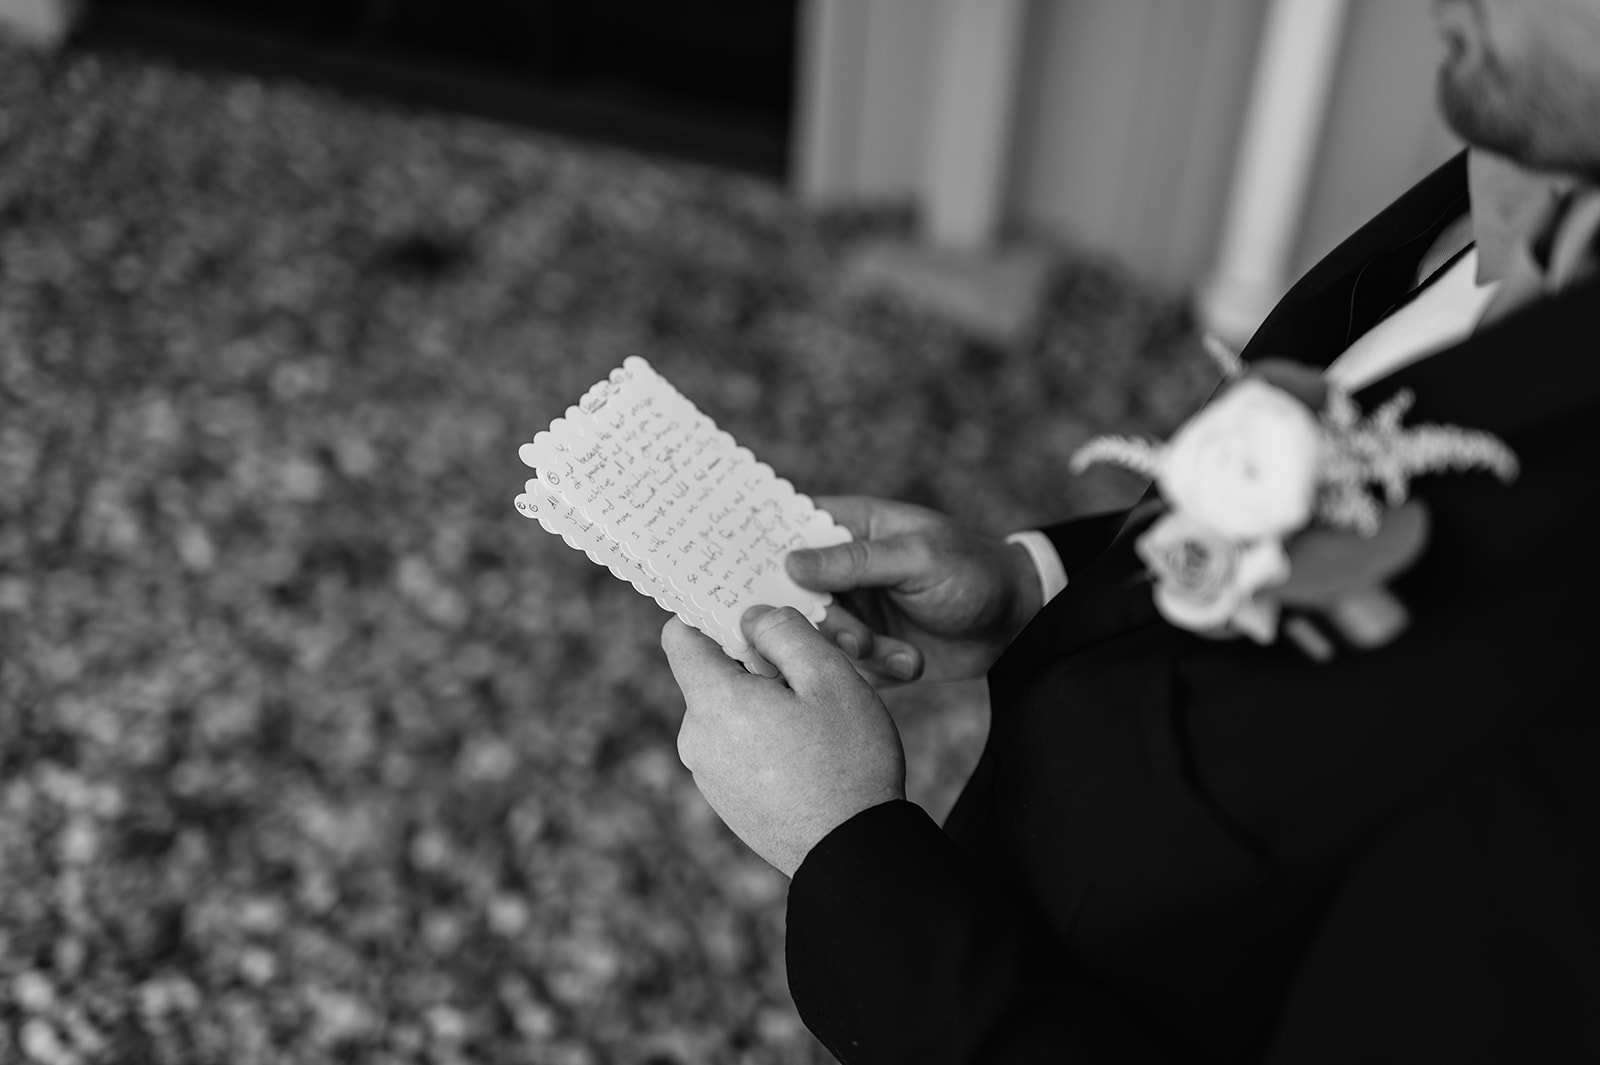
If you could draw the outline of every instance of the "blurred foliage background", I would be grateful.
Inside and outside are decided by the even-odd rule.
[[[1140,486],[1112,469],[1070,478],[1066,456],[1094,432],[1166,432],[1199,403],[1216,379],[1179,304],[1136,289],[1112,266],[1060,251],[1047,314],[1026,341],[998,348],[895,303],[854,297],[837,283],[839,261],[858,241],[911,230],[901,210],[803,213],[774,185],[467,120],[368,106],[307,88],[101,58],[44,58],[0,46],[0,1061],[685,1063],[826,1061],[788,1002],[782,960],[784,881],[721,827],[675,758],[680,697],[658,649],[660,610],[516,513],[517,448],[627,354],[640,354],[802,492],[875,494],[931,504],[998,533],[1127,502]],[[988,714],[981,683],[892,693],[908,746],[912,795],[942,816],[981,746]]]

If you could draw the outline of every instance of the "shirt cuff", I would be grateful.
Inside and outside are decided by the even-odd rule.
[[[1006,544],[1020,544],[1030,557],[1038,574],[1042,595],[1041,606],[1047,604],[1067,586],[1068,580],[1066,572],[1059,555],[1051,541],[1043,532],[1036,530],[1026,530],[1008,535],[1005,539]]]

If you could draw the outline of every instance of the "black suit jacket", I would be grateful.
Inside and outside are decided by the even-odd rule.
[[[1412,627],[1388,647],[1315,665],[1288,642],[1208,641],[1158,618],[1131,543],[1146,522],[1107,515],[1051,530],[1072,579],[991,670],[992,727],[985,753],[943,830],[913,803],[893,802],[860,813],[821,841],[794,876],[789,897],[787,957],[792,994],[805,1021],[842,1062],[1264,1062],[1271,1063],[1600,1061],[1600,697],[1596,690],[1600,458],[1600,282],[1591,279],[1357,393],[1367,411],[1404,386],[1418,397],[1407,423],[1447,422],[1497,433],[1519,454],[1522,476],[1509,488],[1485,473],[1447,473],[1414,481],[1435,526],[1425,556],[1392,587],[1412,611]],[[1305,275],[1257,332],[1244,357],[1284,356],[1322,367],[1405,297],[1419,259],[1442,228],[1468,208],[1464,158],[1456,158],[1401,198]]]

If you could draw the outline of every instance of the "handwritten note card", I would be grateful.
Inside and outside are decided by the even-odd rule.
[[[752,604],[791,605],[815,623],[821,621],[831,597],[800,588],[787,578],[781,559],[791,549],[845,542],[851,535],[727,434],[639,357],[631,357],[519,450],[521,460],[536,472],[516,499],[518,510],[719,643],[727,653],[759,672],[772,673],[739,632],[740,617]]]

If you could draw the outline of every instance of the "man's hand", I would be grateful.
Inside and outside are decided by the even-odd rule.
[[[786,563],[789,576],[805,588],[839,594],[820,630],[843,649],[875,685],[884,687],[917,679],[950,680],[982,676],[1042,604],[1038,578],[1031,560],[1021,547],[969,531],[938,512],[914,505],[859,497],[817,498],[817,505],[850,530],[855,540],[833,547],[792,551]]]
[[[759,652],[781,672],[781,680],[751,675],[707,637],[674,618],[662,630],[662,645],[687,705],[678,740],[679,755],[710,805],[744,843],[784,874],[791,877],[811,848],[834,828],[862,810],[904,796],[905,764],[899,733],[882,702],[841,651],[792,608],[754,607],[745,615],[742,631]]]

